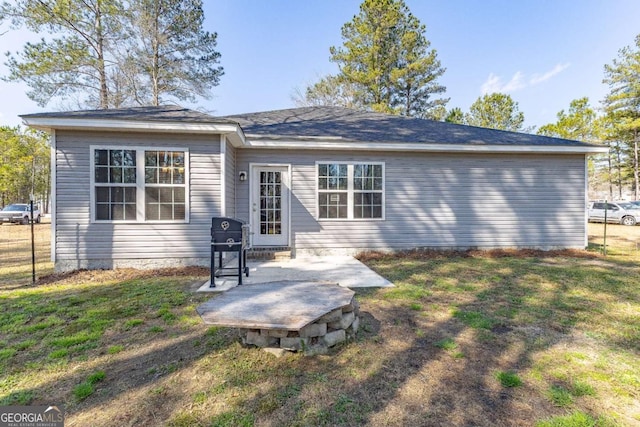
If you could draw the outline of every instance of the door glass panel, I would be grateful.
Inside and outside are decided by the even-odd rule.
[[[273,235],[280,235],[282,232],[281,215],[282,173],[278,171],[262,171],[260,174],[260,234]]]

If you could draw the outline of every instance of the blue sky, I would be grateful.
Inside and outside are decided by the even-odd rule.
[[[516,0],[449,0],[445,1],[405,0],[411,11],[427,28],[426,34],[446,70],[441,80],[451,99],[447,107],[459,107],[467,111],[472,102],[484,93],[496,91],[509,93],[518,103],[528,126],[540,126],[554,121],[559,110],[567,109],[571,100],[588,95],[593,106],[598,107],[608,88],[602,83],[604,64],[612,62],[620,48],[633,44],[635,35],[640,34],[640,3],[636,0]],[[188,107],[199,107],[218,115],[295,107],[291,97],[297,87],[303,89],[323,75],[337,72],[337,66],[329,61],[329,47],[341,44],[340,27],[358,13],[360,1],[344,0],[270,0],[205,0],[205,29],[218,32],[218,44],[225,72],[220,85],[213,90],[213,98]],[[20,84],[0,82],[0,125],[15,125],[21,123],[18,114],[57,110],[56,100],[43,109],[25,96],[26,87]],[[39,37],[22,31],[9,31],[0,37],[0,51],[17,50],[25,41]],[[7,68],[1,64],[0,75],[7,75]]]

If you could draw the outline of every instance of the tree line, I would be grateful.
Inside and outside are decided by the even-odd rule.
[[[0,4],[0,23],[7,22],[14,28],[24,28],[46,35],[39,42],[27,43],[20,51],[7,54],[9,73],[3,80],[24,82],[29,86],[28,96],[43,107],[54,99],[62,99],[68,107],[97,108],[154,105],[207,98],[224,73],[217,49],[217,34],[203,30],[204,15],[201,0],[17,0]],[[524,114],[509,94],[491,93],[479,97],[465,113],[459,108],[447,109],[446,87],[438,81],[446,71],[426,35],[426,28],[402,0],[364,0],[357,15],[341,28],[342,45],[329,47],[330,60],[338,65],[339,72],[321,78],[292,97],[298,106],[331,105],[512,131],[531,132],[535,130],[524,126]],[[640,34],[633,45],[622,48],[611,64],[605,65],[604,82],[610,89],[601,109],[592,108],[587,97],[572,101],[567,111],[558,112],[557,121],[538,128],[537,134],[605,144],[610,148],[609,154],[590,164],[596,185],[607,185],[609,198],[622,197],[624,188],[632,188],[637,200],[640,187],[638,155],[640,136]],[[24,197],[28,184],[11,184],[6,176],[24,176],[12,173],[8,157],[3,159],[0,189],[4,197]],[[15,128],[3,128],[0,138],[7,144],[39,137]]]

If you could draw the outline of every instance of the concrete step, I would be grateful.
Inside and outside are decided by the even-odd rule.
[[[291,248],[287,247],[260,247],[258,248],[251,248],[247,253],[247,258],[254,260],[286,260],[291,259]]]

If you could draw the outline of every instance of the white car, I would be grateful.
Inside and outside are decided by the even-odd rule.
[[[640,207],[634,206],[633,204],[626,202],[592,202],[589,204],[588,215],[589,222],[605,222],[605,212],[606,214],[606,222],[617,223],[624,225],[632,226],[640,223]]]
[[[30,208],[29,204],[10,204],[0,211],[0,223],[8,222],[13,223],[29,224],[31,216]],[[34,205],[33,218],[36,223],[41,223],[41,214],[37,205]]]

